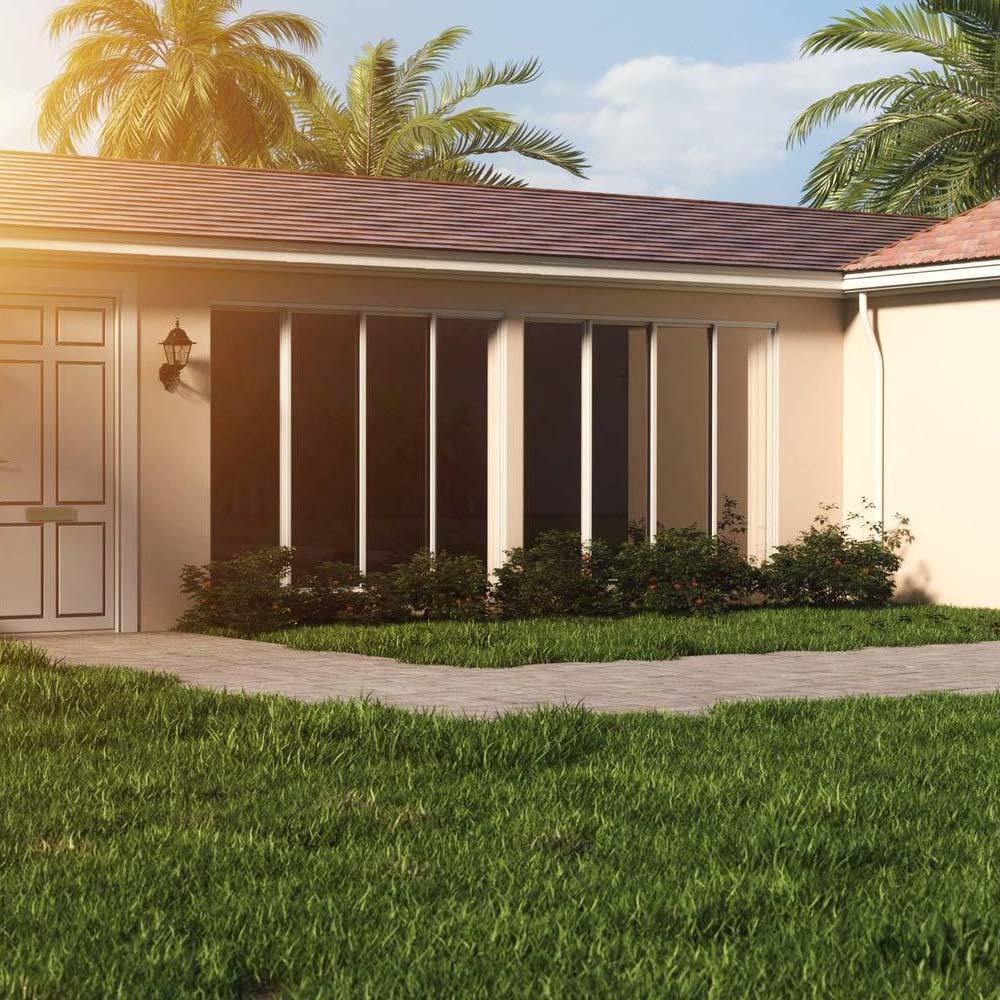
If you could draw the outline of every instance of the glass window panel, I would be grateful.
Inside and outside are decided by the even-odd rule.
[[[406,560],[428,545],[428,365],[429,321],[427,317],[367,316],[367,567],[372,570],[384,569]]]
[[[663,528],[676,528],[694,525],[708,531],[710,478],[710,340],[707,328],[658,327],[657,335],[657,521]]]
[[[496,325],[493,321],[446,318],[438,318],[437,325],[437,550],[457,555],[474,555],[485,561],[487,544],[487,357],[489,338]]]
[[[531,545],[541,532],[558,529],[580,532],[581,372],[581,325],[562,323],[526,323],[524,343],[524,536],[526,545]]]
[[[732,511],[745,526],[745,531],[735,526],[722,526],[721,531],[738,544],[745,553],[759,558],[765,555],[766,537],[767,471],[767,349],[769,334],[767,330],[724,328],[718,332],[718,509],[721,520],[724,516],[728,499]]]
[[[644,524],[647,519],[648,476],[647,379],[647,334],[644,328],[595,325],[593,329],[593,536],[616,546],[627,538],[629,524]]]
[[[358,478],[357,455],[358,337],[359,319],[357,315],[295,314],[292,320],[292,543],[296,552],[296,572],[308,570],[325,561],[357,562],[357,494]]]
[[[211,340],[211,543],[212,559],[226,559],[243,551],[279,543],[279,492],[278,363],[279,318],[277,314],[242,311],[216,311],[212,313]]]

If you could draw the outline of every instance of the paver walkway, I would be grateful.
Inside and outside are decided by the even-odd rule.
[[[597,711],[618,712],[650,710],[701,711],[718,702],[781,697],[835,697],[863,693],[898,696],[929,691],[986,692],[1000,690],[1000,643],[868,649],[844,652],[795,652],[688,657],[672,661],[622,661],[592,664],[567,663],[500,669],[480,669],[405,665],[393,660],[351,654],[296,651],[268,643],[175,633],[38,635],[29,640],[70,663],[127,665],[142,670],[173,673],[188,684],[232,691],[278,693],[305,701],[369,697],[390,705],[457,714],[491,715],[528,709],[541,704],[580,704]]]

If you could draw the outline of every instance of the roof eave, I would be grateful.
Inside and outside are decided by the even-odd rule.
[[[628,262],[574,257],[539,257],[499,254],[469,254],[347,247],[323,247],[241,241],[205,241],[152,238],[147,235],[51,230],[5,230],[0,230],[0,254],[16,254],[19,261],[57,257],[79,260],[178,267],[187,266],[405,275],[429,278],[663,288],[834,297],[842,295],[843,281],[840,271],[780,269],[762,266],[746,267],[701,264]]]
[[[962,287],[1000,283],[1000,258],[984,259],[867,270],[845,272],[843,284],[845,294],[861,292],[903,293],[945,287]]]

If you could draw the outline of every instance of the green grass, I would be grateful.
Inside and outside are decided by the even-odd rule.
[[[0,645],[0,996],[51,998],[541,998],[968,998],[996,996],[1000,973],[1000,752],[1000,695],[723,705],[705,716],[598,716],[578,710],[546,710],[489,722],[410,714],[363,703],[313,705],[184,689],[172,679],[110,669],[53,668],[39,655]]]
[[[1000,640],[1000,610],[919,606],[871,610],[759,609],[714,616],[671,617],[648,615],[624,619],[576,619],[474,623],[434,622],[384,626],[340,625],[292,629],[258,637],[299,649],[339,651],[395,658],[411,664],[444,664],[468,667],[509,667],[531,663],[660,659],[715,653],[763,653],[784,650],[842,650],[876,646],[903,646]]]

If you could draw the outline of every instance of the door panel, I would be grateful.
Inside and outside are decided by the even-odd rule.
[[[57,309],[56,324],[57,343],[61,345],[70,345],[103,347],[105,343],[106,323],[106,313],[103,308],[67,307]]]
[[[43,308],[36,306],[26,306],[0,302],[0,343],[11,344],[34,344],[41,345],[43,341]]]
[[[56,524],[57,598],[57,614],[60,618],[73,617],[99,617],[105,614],[106,569],[105,564],[105,523],[92,524],[64,523]]]
[[[43,363],[38,360],[17,361],[13,360],[0,360],[0,459],[0,505],[16,505],[41,504],[43,499]]]
[[[43,611],[43,597],[44,525],[19,524],[0,524],[0,617],[0,621],[21,618],[41,618]]]
[[[114,505],[114,335],[116,316],[114,300],[96,297],[40,296],[0,293],[0,633],[114,628],[115,620],[116,511]]]
[[[105,502],[106,483],[105,452],[106,418],[105,365],[98,362],[60,362],[56,364],[57,385],[56,412],[57,438],[57,503],[79,505],[89,504],[100,505]]]

